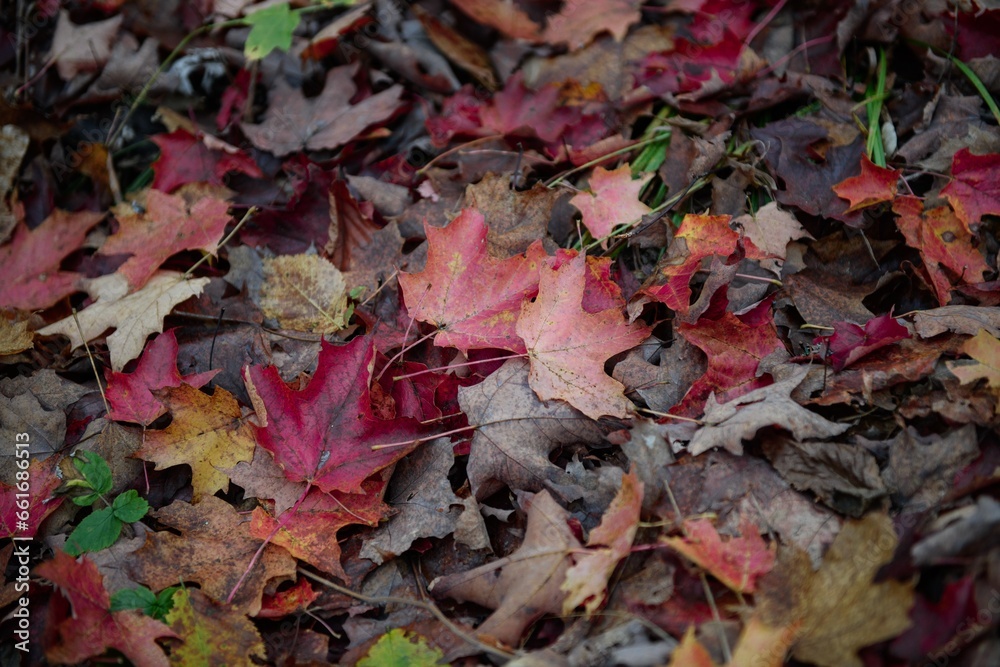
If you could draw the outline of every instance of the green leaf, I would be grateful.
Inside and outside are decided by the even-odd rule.
[[[251,60],[259,60],[265,57],[273,50],[288,51],[291,45],[293,33],[300,21],[301,15],[300,11],[291,11],[289,3],[281,3],[251,14],[244,18],[244,22],[252,27],[244,47],[245,56]]]
[[[78,486],[92,489],[93,493],[73,498],[74,503],[81,506],[87,506],[91,504],[101,495],[109,492],[112,487],[112,478],[110,469],[106,461],[98,454],[81,450],[72,459],[74,465],[83,477],[83,480],[72,480],[66,485],[70,487]]]
[[[357,663],[358,667],[432,667],[439,664],[443,660],[444,656],[442,652],[436,648],[428,647],[424,638],[419,636],[415,636],[415,641],[411,641],[402,629],[394,629],[388,633],[384,634],[369,651],[367,655]]]
[[[157,597],[151,590],[143,586],[134,588],[124,589],[116,592],[111,595],[111,601],[110,612],[132,609],[139,609],[145,611],[156,603]]]
[[[175,587],[170,587],[155,595],[151,590],[143,586],[121,590],[111,596],[111,612],[132,609],[138,609],[147,615],[162,621],[172,608],[172,596],[179,589]]]
[[[149,509],[148,502],[139,496],[137,490],[128,490],[120,495],[113,501],[112,506],[114,516],[125,523],[132,523],[139,520],[146,515]]]
[[[73,556],[77,556],[84,552],[100,551],[114,544],[120,534],[123,522],[114,516],[111,506],[94,512],[85,518],[71,533],[64,548],[67,553]]]

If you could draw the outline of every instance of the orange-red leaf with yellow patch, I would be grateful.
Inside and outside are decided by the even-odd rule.
[[[610,309],[590,314],[581,307],[585,286],[586,258],[581,255],[554,269],[542,268],[538,296],[534,302],[524,303],[516,328],[517,333],[524,341],[530,361],[529,384],[541,400],[562,399],[593,419],[606,415],[624,418],[628,415],[629,401],[625,398],[623,385],[605,374],[604,362],[613,355],[639,345],[650,334],[647,326],[627,323],[620,309]]]
[[[539,269],[545,254],[540,242],[532,243],[524,256],[520,255],[501,260],[491,257],[487,250],[487,227],[481,212],[472,208],[464,210],[444,228],[426,226],[428,248],[425,269],[418,273],[400,273],[399,278],[408,310],[414,318],[437,326],[440,330],[435,339],[435,345],[455,347],[465,352],[473,348],[500,348],[523,354],[525,347],[514,331],[522,302],[537,294]]]

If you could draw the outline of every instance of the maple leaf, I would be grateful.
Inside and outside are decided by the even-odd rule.
[[[705,425],[697,431],[689,443],[688,450],[692,455],[698,455],[714,447],[722,447],[739,456],[743,452],[742,441],[751,439],[762,427],[779,426],[791,431],[799,441],[838,435],[849,428],[851,424],[836,424],[806,409],[790,398],[790,393],[805,379],[809,369],[803,366],[794,368],[789,377],[776,383],[741,394],[724,404],[717,403],[714,394],[709,397],[702,420]]]
[[[539,491],[545,488],[571,489],[574,481],[567,473],[549,460],[550,453],[559,446],[580,442],[598,445],[604,437],[595,423],[570,405],[557,401],[541,402],[528,383],[529,363],[523,359],[511,359],[480,383],[469,387],[460,387],[458,391],[459,405],[470,421],[480,425],[473,435],[467,468],[470,485],[475,496],[480,500],[497,491],[501,482],[512,489]]]
[[[913,582],[874,581],[881,567],[892,559],[898,541],[890,518],[883,514],[873,513],[858,521],[846,521],[833,543],[824,555],[821,568],[814,572],[808,557],[798,550],[790,550],[790,555],[779,559],[772,573],[761,581],[756,614],[768,627],[793,629],[796,639],[792,654],[796,660],[824,667],[860,667],[864,664],[857,654],[860,648],[897,636],[911,625],[908,612],[913,603]]]
[[[486,238],[488,231],[482,214],[474,209],[465,209],[445,227],[438,228],[425,225],[428,246],[426,267],[419,273],[401,273],[398,278],[409,312],[415,319],[432,324],[440,329],[435,338],[435,345],[454,347],[466,354],[470,348],[498,348],[523,354],[525,347],[514,330],[522,303],[537,293],[539,269],[545,254],[540,242],[530,245],[526,255],[499,260],[488,255]]]
[[[866,323],[864,328],[850,322],[834,322],[834,333],[828,339],[828,350],[834,370],[838,372],[865,356],[879,349],[910,337],[909,331],[888,313],[871,319]]]
[[[990,269],[979,249],[973,246],[973,236],[962,224],[949,207],[941,207],[925,210],[921,200],[911,196],[900,196],[893,202],[893,211],[898,215],[897,224],[908,245],[919,251],[936,292],[941,305],[947,305],[951,299],[951,294],[954,284],[951,278],[943,271],[942,267],[949,269],[965,284],[981,283]]]
[[[54,492],[64,483],[57,469],[57,457],[51,456],[43,460],[32,457],[27,469],[28,479],[28,488],[27,492],[29,501],[27,519],[24,518],[24,508],[19,506],[19,501],[23,501],[25,490],[19,487],[24,482],[9,485],[0,481],[0,538],[34,536],[42,522],[63,503],[64,496],[53,497]],[[13,460],[5,464],[11,468],[21,469]],[[17,438],[12,433],[11,438]]]
[[[198,137],[181,127],[168,134],[157,134],[148,138],[160,148],[160,157],[153,163],[154,179],[151,188],[168,193],[187,183],[204,182],[219,186],[225,185],[227,173],[236,172],[256,178],[263,178],[263,174],[254,160],[243,151],[210,136]]]
[[[993,394],[997,395],[997,403],[996,410],[1000,412],[1000,341],[985,330],[981,330],[977,335],[965,341],[961,351],[979,363],[971,365],[953,361],[946,362],[949,371],[958,378],[962,384],[969,384],[981,379],[987,379],[987,385]]]
[[[333,333],[344,328],[350,316],[347,299],[346,284],[342,273],[328,261],[315,254],[296,254],[263,259],[264,280],[261,290],[260,308],[265,317],[277,319],[283,328],[325,334]]]
[[[495,610],[477,629],[478,634],[495,638],[509,645],[517,645],[526,627],[546,613],[561,614],[565,594],[561,589],[570,563],[567,554],[582,547],[568,524],[569,515],[545,490],[533,496],[529,507],[524,539],[520,547],[509,556],[462,573],[451,574],[434,579],[428,588],[437,597],[449,597],[478,604]]]
[[[167,412],[161,402],[154,397],[152,391],[169,387],[178,387],[184,384],[197,388],[206,384],[218,373],[219,369],[182,377],[177,368],[178,345],[173,328],[157,336],[145,348],[134,371],[128,374],[112,370],[106,371],[105,377],[107,384],[106,394],[111,410],[108,415],[113,420],[131,422],[148,425]]]
[[[867,155],[863,154],[861,158],[861,173],[857,176],[850,177],[833,186],[833,191],[840,197],[849,201],[851,206],[845,212],[850,213],[877,204],[893,200],[897,192],[897,184],[901,173],[897,170],[878,166],[871,162]]]
[[[240,611],[217,603],[208,598],[201,590],[194,588],[180,588],[171,597],[172,607],[164,618],[178,638],[183,639],[183,644],[171,649],[171,662],[175,665],[249,665],[265,659],[266,651],[263,641],[253,623]]]
[[[284,547],[295,557],[308,563],[345,581],[350,581],[340,562],[341,549],[335,534],[345,526],[359,524],[373,527],[391,511],[383,501],[386,483],[377,476],[363,482],[361,493],[351,494],[338,492],[324,493],[315,488],[310,488],[302,502],[277,518],[259,506],[253,510],[250,526],[250,534],[262,540],[270,539],[275,545]]]
[[[549,43],[568,43],[572,50],[581,48],[602,32],[609,31],[617,42],[621,42],[625,37],[630,26],[640,20],[641,16],[640,8],[642,0],[605,0],[601,2],[575,2],[571,0],[565,4],[559,13],[549,17],[543,37]]]
[[[604,362],[611,356],[640,344],[649,334],[649,328],[643,325],[628,324],[619,308],[589,314],[581,307],[585,284],[586,260],[582,254],[553,270],[544,267],[541,271],[538,296],[534,302],[523,304],[515,331],[524,340],[530,361],[529,384],[543,401],[557,398],[565,401],[593,419],[606,415],[623,418],[627,416],[630,403],[623,394],[624,386],[604,373]]]
[[[595,238],[603,240],[602,247],[607,247],[606,239],[618,225],[634,224],[652,210],[638,199],[642,189],[653,175],[649,174],[644,178],[633,180],[630,167],[627,163],[614,170],[606,170],[599,166],[595,168],[589,182],[591,193],[581,192],[571,198],[570,203],[581,211],[583,223]]]
[[[761,259],[761,266],[780,275],[780,267],[786,256],[787,246],[791,241],[803,238],[813,239],[812,235],[802,227],[801,223],[789,212],[779,208],[777,202],[772,201],[760,208],[753,214],[742,215],[732,221],[732,227],[744,230],[746,236],[768,259]]]
[[[1000,215],[1000,180],[997,176],[1000,165],[1000,154],[975,155],[967,148],[963,148],[954,154],[951,171],[953,180],[941,190],[941,195],[948,199],[966,230],[971,233],[977,231],[984,215]]]
[[[684,520],[684,537],[661,538],[661,542],[668,545],[711,574],[730,589],[740,593],[753,593],[756,588],[756,580],[771,570],[775,563],[776,544],[767,545],[761,537],[757,526],[744,514],[740,522],[741,537],[732,537],[723,543],[711,521],[706,519]]]
[[[245,573],[259,549],[262,541],[249,536],[244,518],[229,503],[214,496],[206,496],[196,506],[179,500],[150,514],[176,532],[162,531],[148,533],[145,544],[131,556],[126,565],[130,577],[157,591],[180,582],[198,582],[203,592],[217,602],[224,602]],[[254,617],[260,609],[264,587],[295,578],[295,561],[284,548],[269,543],[262,551],[233,598],[231,608]]]
[[[508,136],[518,136],[537,137],[547,143],[555,142],[569,126],[579,119],[579,109],[563,105],[559,87],[555,85],[547,85],[538,90],[533,90],[524,84],[522,71],[519,71],[508,79],[503,89],[495,94],[490,105],[479,110],[482,126]]]
[[[262,608],[256,617],[260,618],[280,618],[295,613],[304,611],[319,598],[320,593],[314,590],[309,580],[304,577],[300,577],[297,583],[291,587],[279,591],[272,595],[265,595],[262,602]]]
[[[133,456],[155,463],[160,469],[187,463],[192,469],[193,502],[197,502],[204,497],[229,488],[229,477],[218,469],[234,466],[239,462],[252,460],[254,449],[252,427],[244,421],[234,396],[218,386],[211,396],[187,385],[156,390],[156,395],[172,414],[173,420],[166,430],[158,431],[147,431],[142,446]]]
[[[108,648],[118,650],[138,667],[166,667],[170,664],[162,649],[155,642],[156,638],[177,636],[171,629],[162,623],[133,610],[111,612],[111,600],[96,566],[86,558],[76,559],[61,551],[56,551],[52,559],[41,564],[35,570],[36,574],[49,580],[59,589],[72,610],[70,614],[64,603],[50,602],[50,616],[45,635],[45,658],[54,664],[78,664],[89,658],[102,655]]]
[[[685,216],[667,252],[659,262],[658,269],[642,289],[642,293],[662,303],[683,316],[689,312],[692,292],[690,282],[706,257],[718,256],[735,260],[744,258],[760,259],[766,256],[751,242],[729,227],[730,216],[711,216],[690,214]]]
[[[25,310],[44,309],[77,290],[81,274],[59,270],[60,264],[65,257],[80,247],[88,231],[105,216],[100,213],[89,212],[71,213],[57,209],[31,232],[23,223],[16,227],[10,243],[0,247],[0,307],[11,307]]]
[[[117,270],[128,279],[130,290],[140,289],[169,257],[184,250],[201,250],[215,256],[217,245],[231,219],[228,213],[229,204],[206,193],[202,187],[188,186],[174,196],[155,190],[146,190],[145,209],[137,211],[130,203],[123,203],[112,209],[119,224],[119,230],[106,240],[99,252],[104,255],[128,254],[132,256]]]
[[[584,605],[587,614],[593,614],[604,600],[607,584],[619,562],[629,554],[638,527],[643,499],[643,485],[634,469],[622,477],[622,486],[602,517],[601,523],[590,533],[586,546],[589,550],[573,556],[573,565],[567,570],[566,578],[561,587],[567,594],[563,604],[562,614],[569,615],[577,606]]]
[[[681,38],[675,41],[674,48],[668,51],[650,53],[642,59],[638,81],[658,95],[669,93],[679,94],[677,99],[694,100],[722,91],[741,81],[746,81],[764,67],[764,62],[740,39],[734,37],[728,29],[724,29],[722,37],[715,44],[703,45]]]
[[[404,88],[395,85],[365,98],[356,104],[350,104],[358,92],[353,80],[359,68],[359,62],[332,69],[328,72],[323,92],[315,98],[306,98],[300,89],[290,87],[280,76],[270,94],[271,101],[261,124],[243,124],[242,128],[246,136],[254,145],[279,157],[303,150],[332,150],[348,143],[370,126],[382,124],[394,115],[401,106],[400,97]]]
[[[372,474],[394,463],[417,447],[426,430],[416,419],[400,417],[390,420],[377,418],[372,411],[370,388],[374,358],[373,338],[366,335],[339,347],[322,342],[316,371],[305,387],[297,391],[285,384],[275,367],[248,366],[244,371],[244,378],[261,426],[256,429],[257,443],[272,454],[290,480],[313,484],[325,492],[337,491],[362,493],[362,482]],[[372,445],[410,442],[405,444],[373,451]]]
[[[538,41],[540,37],[540,30],[538,25],[513,2],[496,2],[492,0],[455,0],[454,5],[476,21],[495,28],[507,36],[516,39],[522,39],[530,41]]]
[[[89,281],[86,288],[96,301],[77,315],[64,318],[38,331],[40,335],[62,334],[70,339],[71,347],[75,348],[97,337],[110,328],[115,328],[116,332],[106,337],[113,371],[121,371],[127,362],[139,356],[149,334],[162,331],[164,318],[178,304],[190,298],[198,296],[209,282],[209,278],[184,279],[180,273],[161,271],[151,277],[142,289],[129,295],[127,279],[118,272]]]
[[[778,338],[773,324],[768,320],[751,326],[728,311],[718,320],[701,320],[695,325],[683,323],[678,328],[678,333],[706,353],[708,361],[706,373],[693,383],[681,403],[673,410],[677,414],[688,416],[697,416],[709,395],[715,392],[717,400],[728,401],[767,384],[766,380],[757,376],[757,371],[760,361],[771,354],[784,351],[784,345]]]

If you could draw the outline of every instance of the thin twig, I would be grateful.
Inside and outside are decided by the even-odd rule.
[[[225,246],[251,217],[258,212],[259,208],[251,206],[247,211],[241,220],[237,224],[230,233],[217,244],[217,249]],[[182,279],[187,280],[195,270],[211,256],[210,254],[205,254],[183,274]]]
[[[82,341],[89,360],[106,410],[106,414],[110,415],[110,406],[108,401],[99,375],[97,369],[95,360],[88,344],[78,317],[77,311],[74,307],[72,310],[72,316],[79,332]]]

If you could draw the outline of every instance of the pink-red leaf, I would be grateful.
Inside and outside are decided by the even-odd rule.
[[[631,170],[628,164],[624,164],[617,169],[609,171],[597,166],[590,179],[590,192],[582,192],[571,198],[570,203],[581,211],[583,223],[596,239],[606,239],[617,225],[637,223],[651,209],[639,200],[639,193],[650,178],[632,179]]]
[[[741,593],[752,593],[756,587],[756,579],[773,569],[775,561],[775,544],[768,546],[761,537],[757,527],[744,515],[740,523],[741,537],[733,537],[723,542],[710,520],[702,519],[684,521],[685,537],[663,538],[663,542],[706,570],[732,590]]]
[[[954,180],[941,190],[941,194],[948,199],[967,231],[973,232],[977,230],[984,215],[1000,215],[1000,154],[973,155],[967,147],[955,152],[952,165],[952,175]]]
[[[152,166],[154,173],[153,188],[168,193],[186,183],[205,182],[215,185],[225,185],[225,176],[231,172],[237,172],[258,178],[264,176],[252,158],[241,150],[215,139],[218,150],[211,149],[205,141],[181,128],[169,133],[149,137],[160,148],[160,156]]]
[[[292,389],[282,380],[276,367],[248,366],[244,371],[244,377],[261,426],[255,430],[258,444],[270,452],[290,480],[308,482],[327,492],[363,493],[362,482],[373,473],[392,464],[414,449],[426,431],[416,419],[401,417],[389,420],[376,418],[372,410],[370,388],[374,355],[372,340],[366,335],[339,347],[323,342],[316,371],[305,387],[299,390]],[[380,450],[372,450],[373,445],[413,441]]]
[[[876,350],[910,337],[909,331],[888,313],[869,320],[863,328],[851,322],[838,322],[834,324],[834,333],[829,338],[829,352],[833,368],[838,372],[865,356]]]

